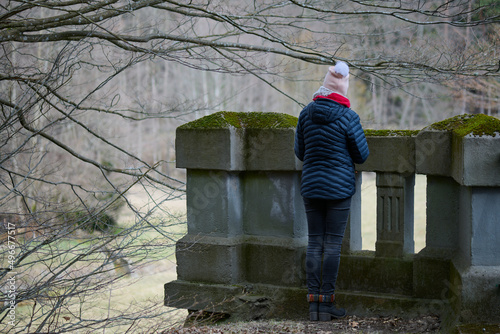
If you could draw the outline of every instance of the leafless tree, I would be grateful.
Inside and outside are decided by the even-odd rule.
[[[71,0],[7,0],[0,3],[0,211],[3,226],[0,279],[4,283],[18,272],[15,299],[17,303],[31,303],[29,317],[17,316],[15,326],[9,325],[9,292],[3,291],[0,324],[9,332],[46,332],[93,331],[115,325],[134,327],[142,319],[153,317],[153,313],[132,311],[90,320],[79,307],[137,266],[165,255],[164,248],[173,245],[178,229],[171,226],[178,221],[163,210],[162,202],[182,196],[184,184],[182,174],[175,170],[172,133],[179,122],[233,105],[238,109],[299,110],[323,74],[322,67],[341,59],[349,63],[359,84],[356,94],[365,96],[377,122],[394,118],[405,124],[412,124],[417,103],[430,116],[430,106],[415,97],[436,94],[434,87],[460,96],[463,109],[474,101],[477,110],[494,114],[498,109],[500,8],[496,1],[321,1],[305,0],[229,1],[111,0],[93,1]],[[152,208],[137,207],[129,198],[130,189],[142,188],[155,204]],[[134,215],[132,225],[107,227],[116,212],[128,208]],[[157,236],[146,241],[140,236],[152,230]],[[393,88],[404,90],[408,98],[403,101]],[[242,81],[253,83],[242,88],[237,83]]]

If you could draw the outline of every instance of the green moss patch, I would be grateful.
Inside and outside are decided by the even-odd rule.
[[[295,128],[297,124],[298,120],[296,117],[286,114],[269,112],[234,112],[222,111],[201,118],[183,125],[179,128],[186,129],[207,129],[228,128],[232,127],[237,128],[264,128],[268,129],[283,128]]]
[[[416,136],[419,132],[419,130],[376,130],[368,129],[363,132],[365,132],[365,136],[369,136],[371,137],[376,136],[385,137],[406,136]]]
[[[482,114],[470,115],[472,114],[462,114],[443,121],[432,124],[429,128],[431,129],[445,131],[453,131],[457,136],[463,137],[470,134],[476,136],[495,136],[500,133],[500,119]]]

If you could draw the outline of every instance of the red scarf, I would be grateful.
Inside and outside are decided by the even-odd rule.
[[[313,101],[316,101],[316,99],[321,98],[329,99],[334,101],[349,108],[350,108],[350,101],[344,96],[340,94],[336,93],[332,93],[325,97],[326,96],[323,96],[319,95],[314,98]]]

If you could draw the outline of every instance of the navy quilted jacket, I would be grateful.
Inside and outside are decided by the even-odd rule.
[[[342,199],[350,197],[355,193],[355,168],[354,163],[361,164],[368,158],[369,150],[359,116],[351,109],[332,100],[324,98],[319,98],[305,107],[300,113],[295,136],[295,154],[303,163],[301,187],[302,197],[314,199]]]

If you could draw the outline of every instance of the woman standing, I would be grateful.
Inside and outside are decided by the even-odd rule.
[[[349,84],[349,68],[347,64],[339,61],[328,69],[323,84],[313,96],[313,101],[301,111],[296,131],[295,144],[295,154],[303,163],[301,191],[305,206],[308,224],[308,244],[306,256],[306,273],[310,319],[325,321],[346,316],[346,310],[335,307],[335,285],[338,274],[341,246],[350,209],[351,198],[355,191],[355,163],[362,164],[370,154],[359,116],[350,107],[350,102],[346,97]]]

